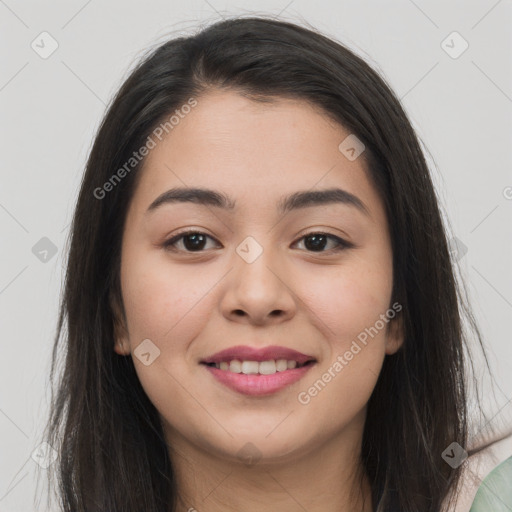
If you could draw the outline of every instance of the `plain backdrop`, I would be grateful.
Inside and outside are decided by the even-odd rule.
[[[453,228],[459,261],[488,349],[497,390],[493,395],[485,383],[486,405],[493,425],[510,424],[512,404],[512,343],[510,322],[512,318],[512,138],[512,2],[505,0],[456,1],[266,0],[256,1],[192,0],[109,1],[77,0],[38,2],[34,0],[0,0],[0,118],[1,122],[0,265],[0,512],[28,512],[43,509],[34,502],[37,451],[48,408],[49,363],[56,323],[68,229],[88,151],[106,105],[143,52],[171,36],[188,34],[219,19],[240,14],[271,14],[300,23],[306,23],[346,44],[378,70],[399,96],[425,148],[442,204]],[[499,457],[512,455],[509,444]]]

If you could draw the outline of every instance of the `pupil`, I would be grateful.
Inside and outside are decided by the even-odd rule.
[[[184,244],[188,251],[189,250],[195,250],[203,248],[204,242],[205,242],[205,238],[203,235],[199,234],[189,234],[184,237]],[[187,243],[191,241],[192,239],[192,243]]]
[[[314,251],[319,249],[321,250],[325,248],[325,245],[327,238],[325,235],[310,235],[306,237],[305,244],[306,248]],[[307,243],[310,242],[311,240],[311,243]]]

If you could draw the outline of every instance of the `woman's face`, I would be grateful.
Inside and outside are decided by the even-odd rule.
[[[215,91],[197,99],[198,103],[160,140],[153,136],[156,145],[149,153],[127,215],[122,247],[121,282],[127,325],[117,333],[115,349],[118,354],[131,354],[142,386],[160,414],[170,444],[180,441],[216,457],[239,459],[245,456],[271,461],[291,460],[333,440],[356,439],[362,434],[366,408],[386,354],[394,353],[402,342],[397,313],[401,306],[390,304],[393,278],[390,238],[383,204],[366,175],[361,147],[350,138],[338,148],[350,133],[305,102],[279,99],[267,104],[253,102],[235,93]],[[227,199],[228,206],[197,199],[163,199],[150,209],[155,200],[172,189],[205,188]],[[311,194],[332,189],[341,190],[325,198]],[[164,245],[185,230],[197,233],[176,239],[172,245]],[[309,194],[304,200],[287,201],[293,194]]]

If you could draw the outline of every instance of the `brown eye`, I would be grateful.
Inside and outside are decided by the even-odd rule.
[[[304,240],[304,245],[307,250],[313,252],[336,252],[353,246],[352,244],[336,236],[325,233],[310,233],[302,237],[299,241]],[[329,248],[329,241],[332,241]]]
[[[202,252],[207,244],[207,239],[214,240],[211,236],[205,234],[197,231],[189,231],[178,235],[177,235],[164,243],[163,245],[166,249],[171,250],[190,252]],[[178,247],[180,242],[182,242],[182,247]]]

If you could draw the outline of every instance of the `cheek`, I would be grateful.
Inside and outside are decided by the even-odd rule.
[[[205,267],[201,269],[197,268],[192,272],[186,269],[182,271],[170,265],[163,254],[154,253],[144,256],[128,255],[121,268],[121,278],[132,351],[139,342],[147,338],[154,340],[164,356],[172,342],[172,351],[174,355],[185,350],[189,342],[199,334],[207,320],[212,307],[210,293],[219,279],[218,275]]]
[[[121,278],[128,324],[129,340],[136,372],[143,389],[162,417],[172,424],[186,430],[194,417],[200,417],[206,421],[204,408],[197,402],[191,399],[191,394],[198,395],[190,388],[191,378],[190,371],[186,363],[189,356],[189,346],[204,330],[215,304],[212,291],[219,279],[218,273],[210,270],[178,271],[160,258],[149,255],[136,257],[128,253],[121,268]],[[143,364],[137,355],[137,347],[147,338],[158,348],[159,353],[148,366]]]
[[[359,261],[353,264],[341,265],[334,272],[331,268],[327,270],[320,268],[310,274],[300,294],[309,309],[316,314],[312,316],[321,320],[319,327],[328,339],[340,349],[378,321],[381,314],[385,314],[390,305],[392,285],[391,269],[384,262],[368,264]]]
[[[305,408],[304,413],[311,417],[324,417],[326,429],[339,429],[339,422],[354,417],[362,411],[369,399],[377,381],[385,355],[385,344],[386,332],[389,321],[382,321],[382,314],[385,318],[390,306],[392,286],[391,263],[384,255],[379,258],[358,259],[339,267],[336,272],[314,275],[308,280],[307,305],[321,321],[322,332],[328,341],[325,357],[315,375],[305,380],[298,396],[298,402]],[[330,413],[325,416],[326,408]]]

